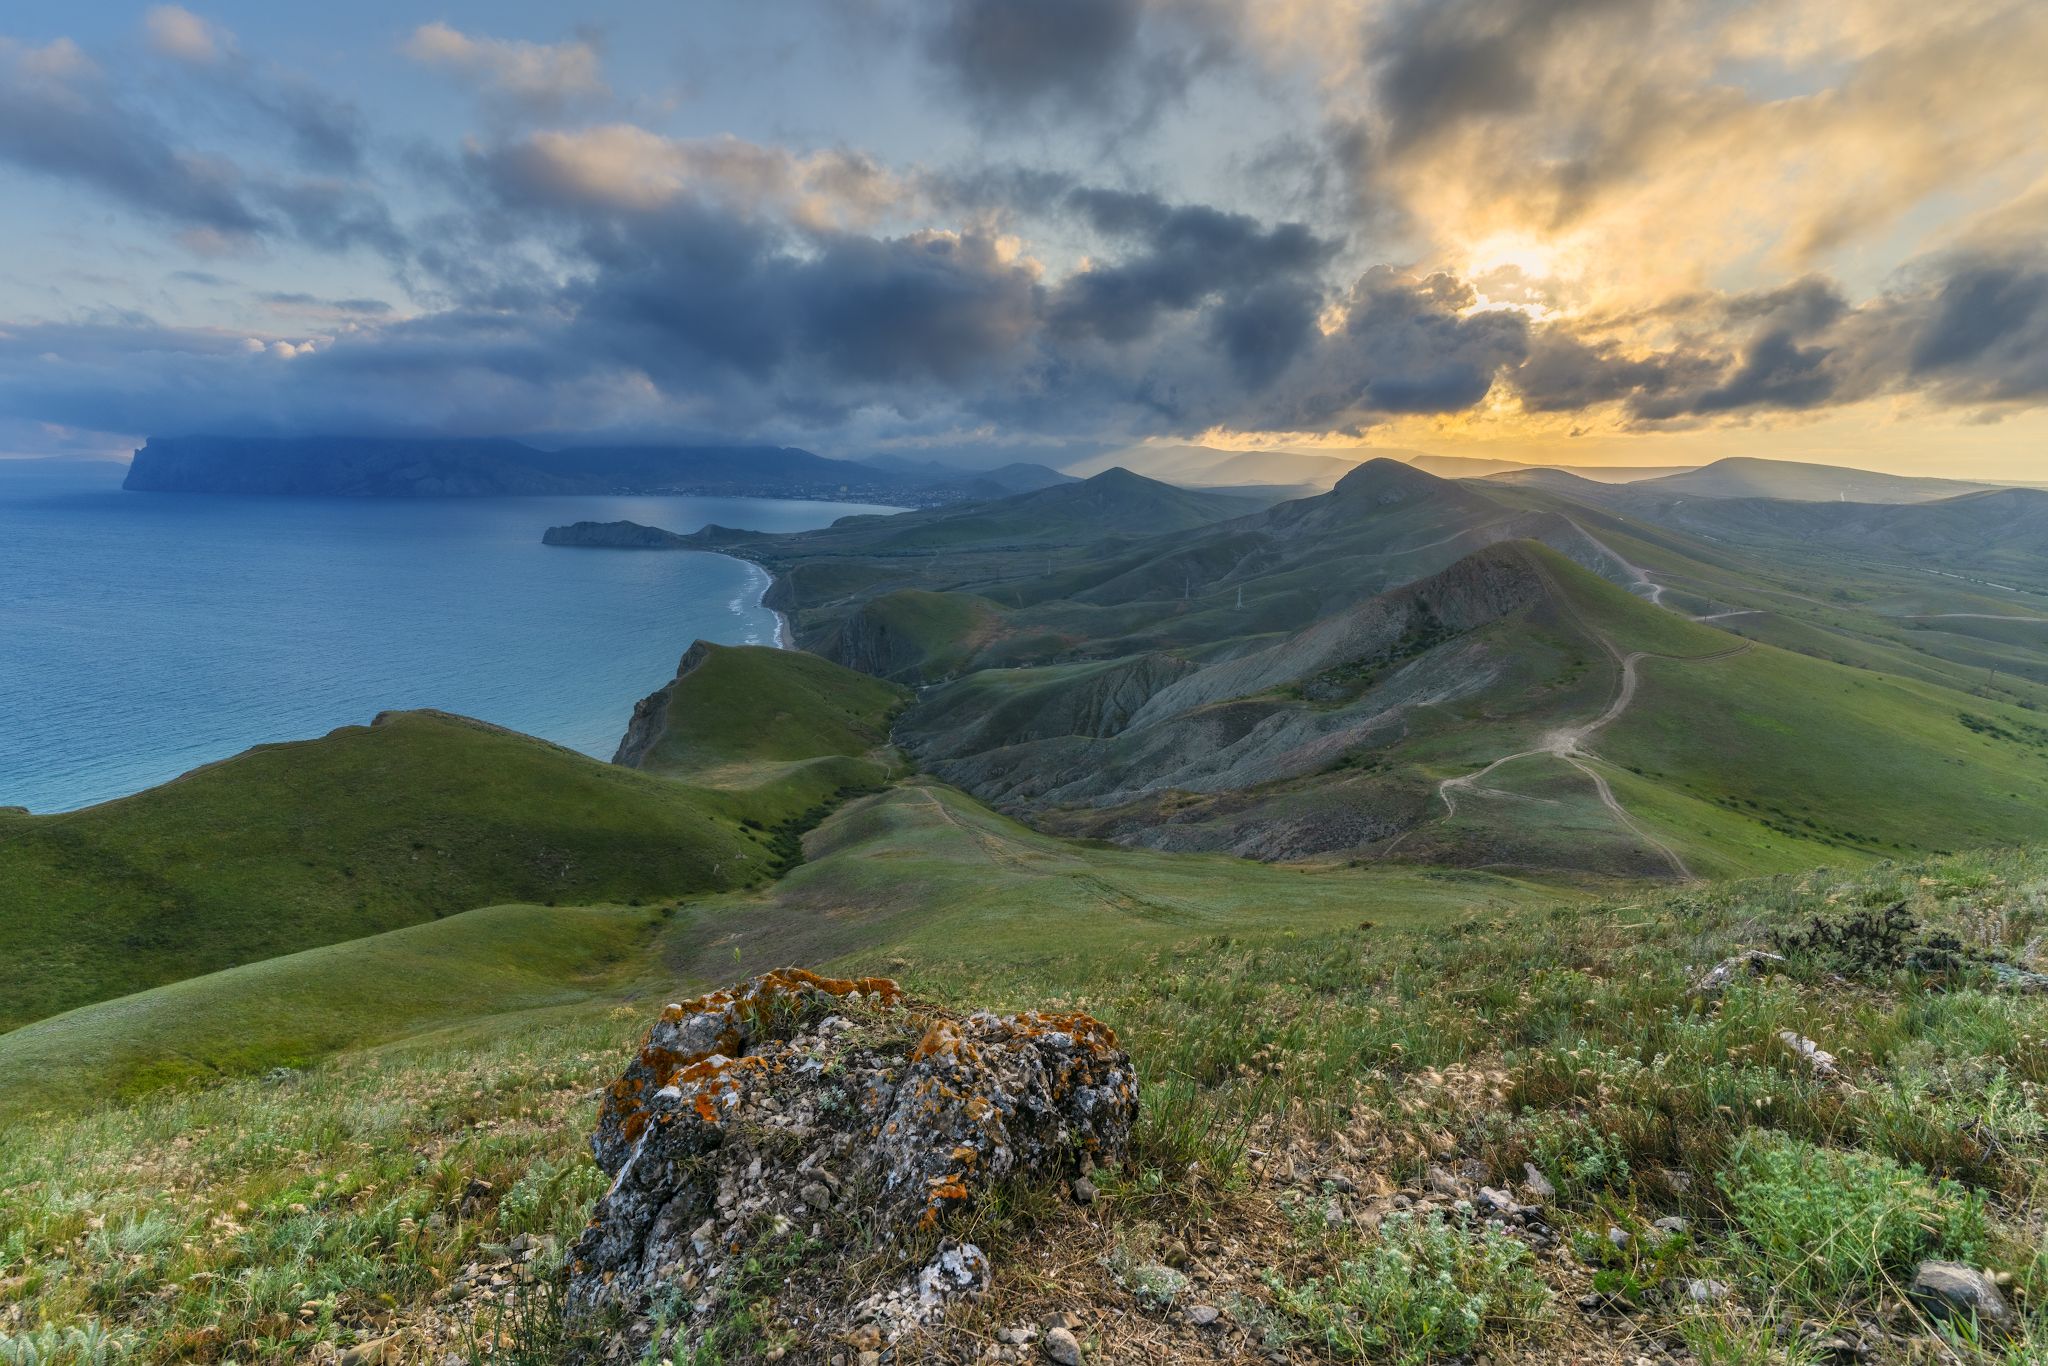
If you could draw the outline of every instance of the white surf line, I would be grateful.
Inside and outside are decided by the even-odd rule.
[[[1568,522],[1595,547],[1621,565],[1634,579],[1637,586],[1647,589],[1646,600],[1656,606],[1663,606],[1664,586],[1655,582],[1644,569],[1630,562],[1609,546],[1595,537],[1573,518],[1566,518]]]

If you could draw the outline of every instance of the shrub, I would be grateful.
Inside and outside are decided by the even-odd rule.
[[[1425,1222],[1404,1213],[1387,1218],[1377,1239],[1360,1258],[1343,1263],[1335,1276],[1313,1279],[1296,1288],[1269,1277],[1279,1311],[1318,1339],[1332,1353],[1341,1359],[1388,1359],[1402,1363],[1420,1363],[1466,1353],[1490,1330],[1511,1330],[1538,1322],[1547,1310],[1548,1292],[1534,1270],[1531,1254],[1519,1243],[1490,1229],[1474,1233],[1432,1214]]]
[[[1737,1142],[1719,1181],[1728,1197],[1733,1225],[1755,1252],[1777,1288],[1807,1300],[1875,1286],[1889,1273],[1906,1272],[1919,1258],[1934,1255],[1974,1261],[1986,1239],[1986,1213],[1982,1197],[1949,1181],[1931,1182],[1923,1173],[1872,1153],[1826,1149],[1778,1134],[1754,1131]]]

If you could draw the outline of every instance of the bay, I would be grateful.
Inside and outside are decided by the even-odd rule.
[[[894,510],[846,503],[669,497],[617,497],[372,500],[122,493],[118,464],[0,461],[0,803],[45,812],[73,809],[138,791],[259,743],[308,738],[391,709],[433,707],[490,721],[608,760],[638,699],[668,680],[690,642],[775,644],[775,614],[760,606],[766,571],[723,555],[543,547],[539,538],[549,524],[623,518],[687,533],[709,523],[777,532],[821,526],[845,515]]]

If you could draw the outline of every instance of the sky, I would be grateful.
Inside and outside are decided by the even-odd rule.
[[[1926,474],[2048,480],[2048,3],[2026,0],[602,0],[566,8],[534,0],[156,5],[15,0],[0,19],[0,455],[123,454],[152,433],[511,435],[538,441],[765,441],[845,456],[884,452],[984,463],[1078,459],[1142,442],[1369,454],[1373,446],[1575,464],[1692,464],[1742,454]]]

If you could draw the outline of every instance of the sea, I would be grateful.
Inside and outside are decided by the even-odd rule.
[[[770,576],[754,564],[711,553],[551,548],[540,543],[550,524],[625,519],[687,533],[710,523],[772,532],[820,527],[846,515],[897,510],[849,503],[656,496],[389,500],[126,493],[118,488],[126,467],[112,462],[0,460],[0,805],[54,813],[120,798],[261,743],[311,738],[390,709],[437,708],[510,727],[609,760],[637,700],[669,680],[689,643],[778,644],[777,616],[760,604]]]

